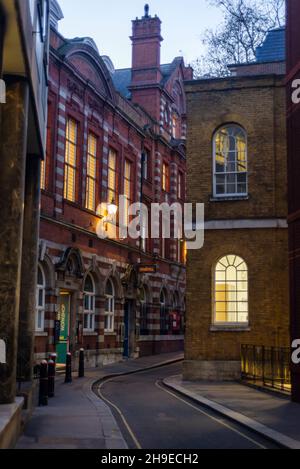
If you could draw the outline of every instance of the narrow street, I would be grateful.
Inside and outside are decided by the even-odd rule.
[[[277,448],[274,444],[249,431],[222,418],[211,411],[177,395],[164,387],[162,380],[167,377],[181,373],[182,364],[174,364],[157,369],[123,377],[117,377],[105,382],[94,388],[95,392],[109,405],[115,416],[130,449],[152,449],[266,449]]]

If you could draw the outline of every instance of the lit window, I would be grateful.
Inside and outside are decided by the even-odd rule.
[[[46,157],[45,155],[45,159],[41,161],[41,189],[44,190],[45,190],[46,186]]]
[[[65,162],[64,187],[64,198],[72,202],[75,202],[76,196],[76,175],[77,153],[77,134],[78,128],[77,124],[73,119],[69,119],[67,123],[66,141]]]
[[[110,204],[112,203],[117,204],[117,194],[116,190],[117,182],[117,154],[114,150],[110,149],[109,155],[108,168],[108,198],[107,202]]]
[[[129,216],[128,214],[129,208],[131,204],[131,196],[132,186],[131,182],[132,172],[132,166],[130,162],[126,160],[125,162],[124,179],[124,186],[125,206],[125,210],[124,215],[125,217],[124,224],[128,225],[127,224],[129,220]]]
[[[86,207],[88,210],[95,211],[96,205],[96,192],[97,158],[97,139],[91,132],[88,137],[88,146],[87,169],[86,194]]]
[[[240,127],[236,125],[227,125],[218,130],[214,137],[214,197],[246,196],[248,192],[247,161],[247,137],[245,131]]]
[[[89,274],[86,278],[84,288],[84,331],[94,332],[95,328],[95,289],[94,282],[91,276]]]
[[[163,163],[162,181],[162,187],[163,191],[168,192],[169,192],[169,166],[165,163]]]
[[[107,282],[105,296],[106,296],[105,315],[105,332],[114,332],[114,316],[115,302],[115,298],[114,287],[112,281],[109,279]]]
[[[43,332],[44,330],[45,316],[45,295],[46,297],[45,291],[46,285],[44,272],[41,266],[39,264],[38,269],[37,289],[36,292],[36,309],[35,330],[38,332]]]
[[[217,264],[215,269],[214,290],[214,320],[215,324],[248,324],[248,269],[244,259],[234,255],[229,255],[222,258]]]

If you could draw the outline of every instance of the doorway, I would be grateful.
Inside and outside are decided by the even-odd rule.
[[[59,341],[56,346],[57,364],[66,364],[66,356],[70,349],[70,313],[71,297],[70,293],[66,292],[60,292],[58,320],[60,325]]]
[[[125,326],[124,343],[124,358],[131,358],[135,352],[136,338],[136,311],[135,304],[136,304],[134,300],[126,300],[124,307],[124,322]]]

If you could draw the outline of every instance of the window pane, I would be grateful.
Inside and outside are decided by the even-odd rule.
[[[246,263],[239,256],[229,255],[222,258],[218,263],[216,267],[215,278],[214,296],[215,306],[215,321],[221,323],[235,323],[248,322],[248,273]]]
[[[214,154],[215,166],[214,170],[215,178],[215,185],[216,195],[235,195],[247,193],[247,140],[246,135],[243,129],[236,125],[229,125],[220,129],[215,135],[214,140],[215,156]],[[219,173],[227,173],[226,183],[224,188],[224,182],[219,177]],[[241,178],[236,178],[241,175]]]
[[[39,295],[38,302],[38,306],[43,307],[44,305],[44,291],[41,289],[39,289]]]

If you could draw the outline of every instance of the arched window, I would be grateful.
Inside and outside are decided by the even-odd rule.
[[[237,125],[232,124],[221,127],[215,134],[213,147],[214,154],[214,197],[226,197],[247,196],[248,191],[247,160],[247,136],[245,130]]]
[[[115,301],[115,293],[113,284],[110,278],[107,282],[106,287],[105,295],[106,295],[105,316],[105,332],[114,332],[114,323]]]
[[[166,297],[167,299],[166,291],[162,289],[160,296],[160,325],[161,335],[167,335],[169,330],[169,325],[167,307],[167,302]]]
[[[45,276],[43,269],[39,264],[38,267],[37,289],[36,300],[36,313],[35,328],[37,332],[44,332],[45,316],[45,299],[46,295],[45,290],[46,287]]]
[[[248,314],[248,269],[244,260],[236,255],[227,255],[218,261],[215,269],[214,290],[214,324],[248,324],[249,319]]]
[[[93,279],[91,275],[87,275],[85,282],[84,289],[84,330],[87,331],[94,332],[95,328],[95,287]]]
[[[145,287],[140,288],[140,323],[141,335],[148,335],[149,331],[148,314],[149,310],[148,297]]]

